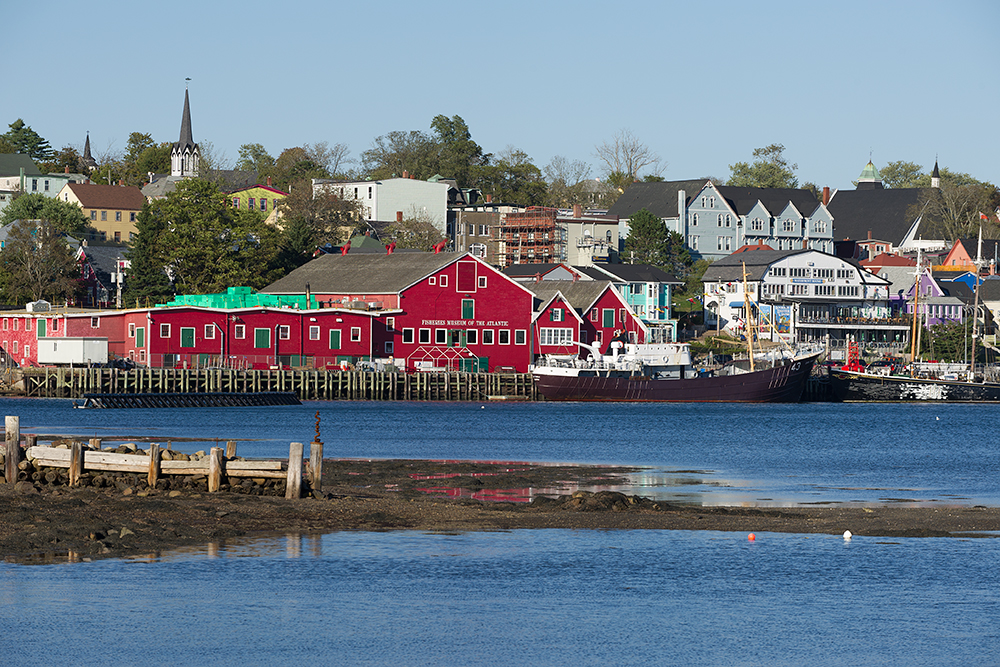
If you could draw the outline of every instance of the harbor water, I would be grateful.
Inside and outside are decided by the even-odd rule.
[[[503,664],[508,665],[992,665],[1000,661],[1000,541],[988,538],[882,538],[758,533],[753,543],[743,534],[718,532],[523,530],[449,535],[408,532],[281,535],[134,558],[54,565],[0,564],[0,653],[10,665],[260,664],[387,665]],[[814,404],[768,406],[619,404],[309,403],[302,406],[245,409],[74,411],[68,401],[0,400],[4,413],[20,416],[22,432],[122,439],[150,437],[187,452],[235,438],[243,456],[287,456],[288,441],[311,441],[317,410],[328,457],[520,460],[645,465],[650,471],[632,477],[628,492],[707,504],[907,503],[933,507],[998,504],[995,406],[856,405]]]

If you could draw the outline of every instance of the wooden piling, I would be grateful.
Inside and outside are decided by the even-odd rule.
[[[323,451],[323,442],[313,441],[310,444],[310,456],[309,469],[310,485],[312,490],[317,491],[321,489],[322,479]]]
[[[90,448],[96,450],[100,451],[102,447],[102,440],[99,438],[91,438],[89,441]]]
[[[70,488],[78,485],[83,468],[83,451],[82,444],[78,441],[73,441],[70,448],[70,463],[68,471],[68,481]]]
[[[21,460],[19,418],[18,416],[5,416],[5,423],[6,448],[5,453],[5,468],[6,482],[13,485],[17,480],[18,465]]]
[[[160,470],[160,463],[161,457],[160,448],[157,443],[151,443],[149,450],[149,458],[150,456],[149,468],[147,478],[147,483],[150,488],[155,488],[158,481]]]
[[[292,442],[290,445],[287,474],[286,499],[298,499],[301,495],[302,467],[304,446],[302,442]]]
[[[223,454],[223,449],[219,447],[210,448],[208,484],[208,492],[213,493],[218,492],[220,487],[223,468],[222,456]]]
[[[226,445],[225,454],[225,459],[232,459],[236,457],[237,445],[237,441],[227,441]]]

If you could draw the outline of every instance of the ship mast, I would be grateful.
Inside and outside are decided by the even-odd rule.
[[[746,307],[747,337],[748,352],[750,361],[750,371],[755,372],[755,366],[753,348],[753,338],[756,327],[752,314],[754,305],[751,301],[749,295],[745,262],[742,262],[742,277],[744,302]]]
[[[980,226],[977,250],[977,257],[975,263],[974,279],[976,283],[975,288],[974,309],[972,314],[973,320],[971,351],[968,381],[973,383],[975,375],[975,356],[978,318],[978,309],[980,278],[979,274],[981,262],[982,246],[982,227]]]
[[[914,377],[916,372],[916,345],[919,334],[918,306],[920,286],[922,256],[918,246],[917,264],[915,274],[912,326],[911,333],[911,377]]]

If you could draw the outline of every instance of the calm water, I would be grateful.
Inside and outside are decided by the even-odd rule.
[[[325,665],[992,665],[1000,663],[1000,541],[993,539],[902,539],[762,534],[751,544],[744,534],[670,531],[599,532],[554,530],[448,535],[401,532],[278,537],[164,554],[155,559],[30,566],[0,563],[0,653],[4,664],[176,664],[271,665],[305,661]],[[326,403],[268,409],[73,411],[68,401],[3,400],[0,409],[21,417],[22,431],[119,438],[152,437],[190,452],[212,444],[211,438],[239,440],[243,455],[286,456],[288,442],[312,440],[315,411],[320,410],[327,456],[384,458],[402,457],[623,463],[653,466],[653,472],[635,478],[633,492],[705,502],[797,503],[867,501],[999,505],[995,406],[841,405],[735,406],[731,405]]]
[[[218,665],[652,665],[995,665],[1000,657],[999,540],[856,538],[848,544],[838,537],[762,534],[751,544],[742,534],[674,531],[601,532],[519,531],[492,534],[344,533],[312,538],[271,539],[206,554],[174,553],[157,562],[114,561],[48,566],[0,566],[0,642],[5,664],[30,665],[208,664]]]
[[[634,478],[632,492],[659,498],[710,504],[753,503],[757,505],[862,501],[1000,505],[1000,460],[996,445],[1000,408],[994,405],[818,404],[744,406],[716,404],[600,404],[312,402],[297,407],[154,410],[71,410],[69,401],[0,399],[0,412],[21,417],[22,432],[76,434],[106,438],[152,437],[162,441],[178,438],[238,439],[240,455],[287,457],[289,441],[310,442],[314,436],[314,414],[319,410],[327,457],[475,459],[651,465],[651,472]],[[172,442],[175,449],[195,451],[212,445],[213,441]]]

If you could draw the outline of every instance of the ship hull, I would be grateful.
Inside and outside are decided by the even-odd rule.
[[[548,400],[559,401],[639,401],[662,402],[739,402],[754,403],[777,402],[798,402],[817,356],[808,356],[768,369],[731,376],[704,376],[687,379],[652,379],[636,376],[608,374],[552,374],[536,371],[534,379],[538,392]]]
[[[1000,402],[1000,384],[949,380],[920,379],[895,376],[884,376],[841,370],[831,370],[829,375],[833,394],[835,400],[847,402],[907,402],[918,401],[941,402]]]

